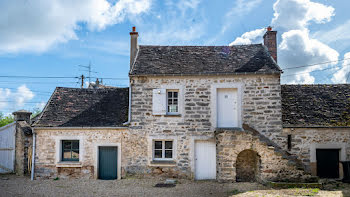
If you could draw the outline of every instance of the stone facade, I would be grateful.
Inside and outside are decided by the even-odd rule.
[[[132,153],[125,147],[133,147],[133,144],[125,144],[124,139],[128,138],[127,133],[127,129],[108,128],[97,128],[91,129],[73,128],[69,129],[65,128],[49,129],[45,129],[35,128],[36,138],[36,146],[35,169],[35,174],[36,178],[81,178],[86,179],[97,178],[97,156],[98,146],[118,146],[118,148],[123,154],[132,156]],[[61,162],[60,154],[61,150],[61,140],[79,140],[79,162]],[[123,157],[121,157],[120,166],[118,177],[121,178],[123,170],[124,162]]]
[[[217,141],[217,167],[218,173],[216,178],[220,181],[257,181],[261,182],[268,181],[298,181],[302,180],[307,181],[312,181],[312,177],[304,172],[304,169],[298,164],[296,160],[271,142],[271,145],[261,134],[253,133],[246,129],[243,131],[239,130],[223,129],[217,131],[216,139]],[[249,165],[248,168],[239,162],[244,162],[245,165]],[[241,158],[238,156],[244,156]]]
[[[306,167],[306,170],[314,175],[318,174],[317,173],[316,156],[316,148],[322,148],[327,149],[327,148],[340,150],[340,161],[346,161],[350,160],[350,128],[333,127],[325,128],[283,128],[283,136],[291,135],[291,148],[290,153],[298,156],[299,159],[303,162]],[[340,163],[340,177],[342,177],[342,167]]]
[[[241,108],[241,123],[247,124],[277,142],[282,146],[286,146],[285,139],[280,136],[282,131],[281,112],[280,81],[279,75],[234,75],[232,76],[214,76],[164,77],[131,77],[131,89],[132,93],[131,104],[131,120],[129,128],[130,136],[134,136],[138,139],[144,137],[148,140],[139,140],[138,147],[134,147],[135,151],[140,153],[134,157],[127,158],[126,165],[126,171],[129,173],[147,173],[154,172],[154,174],[171,172],[171,175],[175,174],[179,176],[193,177],[194,173],[194,142],[197,140],[215,140],[216,119],[214,114],[216,113],[216,88],[233,88],[238,87],[241,99],[239,107]],[[152,115],[152,90],[157,88],[174,89],[179,89],[179,107],[180,115],[173,116],[169,115]],[[152,139],[173,139],[175,143],[176,154],[174,158],[175,163],[165,165],[152,162]],[[234,176],[222,178],[234,180]],[[216,157],[222,157],[219,153]]]

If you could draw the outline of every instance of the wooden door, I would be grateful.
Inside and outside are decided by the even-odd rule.
[[[220,128],[227,128],[238,127],[238,108],[237,89],[234,89],[225,88],[221,89],[217,89],[217,126]]]
[[[212,179],[216,179],[216,146],[215,142],[205,141],[196,141],[195,144],[195,179],[198,180]]]
[[[117,179],[117,162],[118,154],[117,147],[105,147],[101,146],[100,148],[99,146],[99,156],[98,175],[99,179],[108,180]]]
[[[317,175],[321,178],[339,178],[339,149],[318,149],[316,150],[317,170]]]

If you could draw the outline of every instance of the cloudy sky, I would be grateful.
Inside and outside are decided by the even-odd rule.
[[[150,45],[228,45],[260,43],[266,27],[270,25],[278,32],[278,63],[284,71],[281,83],[350,83],[350,78],[347,74],[350,70],[350,15],[348,11],[349,4],[348,0],[218,0],[113,0],[78,0],[74,1],[64,0],[13,0],[0,2],[0,111],[6,114],[19,109],[31,110],[37,107],[42,108],[49,98],[55,87],[80,87],[79,75],[88,75],[85,67],[91,63],[93,71],[90,76],[101,78],[106,85],[121,86],[128,86],[129,52],[129,32],[132,26],[136,26],[139,33],[139,43]]]

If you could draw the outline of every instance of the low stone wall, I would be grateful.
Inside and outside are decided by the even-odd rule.
[[[217,148],[217,179],[220,181],[236,181],[237,172],[244,173],[245,169],[237,169],[237,158],[240,153],[247,150],[253,151],[258,155],[259,161],[252,161],[260,166],[255,169],[251,169],[252,171],[256,171],[256,181],[262,182],[269,181],[310,181],[311,176],[298,167],[294,161],[287,159],[289,155],[286,155],[282,152],[276,150],[276,148],[261,140],[259,136],[248,131],[231,130],[223,129],[216,132]],[[251,172],[246,171],[246,175],[251,177],[252,176]]]
[[[350,128],[339,128],[333,127],[335,128],[283,128],[283,136],[291,135],[291,148],[289,152],[297,156],[303,162],[306,167],[307,171],[312,173],[313,175],[317,175],[316,152],[316,148],[321,148],[328,149],[326,148],[336,149],[340,149],[340,161],[350,160]],[[341,164],[339,172],[341,173],[340,176],[341,178],[342,171]]]

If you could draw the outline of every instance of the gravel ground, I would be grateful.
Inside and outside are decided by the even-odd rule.
[[[154,187],[155,184],[163,182],[165,180],[155,179],[136,179],[131,178],[120,180],[105,181],[103,180],[38,180],[32,181],[27,177],[20,177],[13,175],[0,175],[0,196],[75,196],[164,196],[168,197],[177,196],[183,197],[188,196],[228,196],[251,197],[258,197],[262,196],[269,197],[281,196],[279,197],[290,196],[332,196],[336,197],[345,196],[350,196],[350,185],[341,184],[336,188],[328,188],[333,191],[298,189],[291,189],[279,190],[268,188],[262,185],[254,183],[220,183],[212,181],[201,181],[179,180],[175,187],[171,188],[158,188]]]

